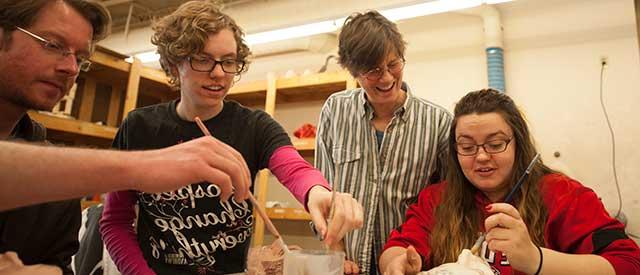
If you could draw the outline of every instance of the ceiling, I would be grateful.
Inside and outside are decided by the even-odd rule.
[[[127,25],[127,21],[130,17],[128,30],[150,25],[152,19],[161,17],[168,14],[173,11],[187,0],[99,0],[103,5],[107,7],[111,14],[113,20],[112,31],[117,32],[124,31]],[[227,8],[232,6],[245,4],[257,0],[218,0],[213,2],[220,3],[223,8]]]

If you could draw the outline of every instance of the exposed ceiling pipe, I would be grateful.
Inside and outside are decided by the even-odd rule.
[[[487,65],[488,81],[489,87],[505,92],[506,92],[506,88],[504,72],[503,34],[503,30],[499,11],[493,5],[482,4],[484,5],[478,7],[458,12],[460,13],[469,15],[480,16],[483,20],[484,36],[487,59]]]
[[[254,58],[260,58],[277,55],[298,52],[306,52],[326,54],[337,49],[338,45],[337,36],[334,34],[326,33],[311,36],[292,39],[284,41],[279,41],[256,45],[251,46],[252,56]]]
[[[100,3],[106,7],[108,7],[118,5],[126,3],[130,3],[133,1],[131,0],[106,0],[108,1],[104,1]]]
[[[225,3],[223,5],[223,9],[232,8],[230,7],[240,6],[249,3],[255,2],[255,0],[236,0],[234,1],[225,1]]]
[[[128,35],[129,31],[130,23],[133,13],[134,3],[132,3],[129,5],[129,9],[127,18],[125,26],[124,33],[125,40],[129,41],[128,40]]]
[[[635,5],[636,23],[636,29],[638,40],[638,44],[640,49],[640,0],[635,0]]]

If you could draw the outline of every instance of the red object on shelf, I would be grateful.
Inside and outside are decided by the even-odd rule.
[[[305,123],[299,128],[294,132],[294,136],[298,138],[312,138],[316,137],[316,128],[313,124]]]

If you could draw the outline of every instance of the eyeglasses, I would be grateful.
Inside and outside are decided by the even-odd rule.
[[[81,71],[86,72],[90,69],[91,63],[86,57],[80,57],[75,53],[63,46],[55,42],[46,39],[33,33],[26,30],[20,27],[16,27],[17,29],[30,36],[36,40],[41,43],[42,47],[47,51],[54,54],[64,57],[66,57],[73,54],[76,58],[76,63],[78,67]]]
[[[230,74],[239,74],[244,69],[245,61],[232,59],[216,60],[211,58],[193,57],[188,57],[191,67],[194,71],[203,72],[209,72],[213,71],[218,64],[220,64],[223,72]]]
[[[379,67],[368,71],[364,73],[360,74],[363,76],[367,79],[371,81],[376,81],[380,79],[383,75],[385,71],[389,71],[391,74],[395,74],[400,72],[403,68],[405,64],[405,60],[402,58],[400,58],[395,60],[388,64],[387,63],[386,69],[383,69]]]
[[[473,156],[477,154],[481,146],[487,154],[495,154],[500,153],[505,151],[512,138],[508,139],[500,139],[492,140],[482,144],[466,143],[455,143],[455,147],[456,151],[459,155],[466,156]]]

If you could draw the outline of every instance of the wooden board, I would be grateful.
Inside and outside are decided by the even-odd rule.
[[[58,117],[33,111],[29,111],[29,116],[33,119],[43,124],[48,129],[63,131],[76,134],[107,139],[113,139],[117,131],[117,128],[113,127],[99,125],[92,123],[69,118]]]
[[[266,208],[266,212],[270,219],[279,220],[290,220],[307,221],[311,221],[311,217],[304,209],[300,208]]]

